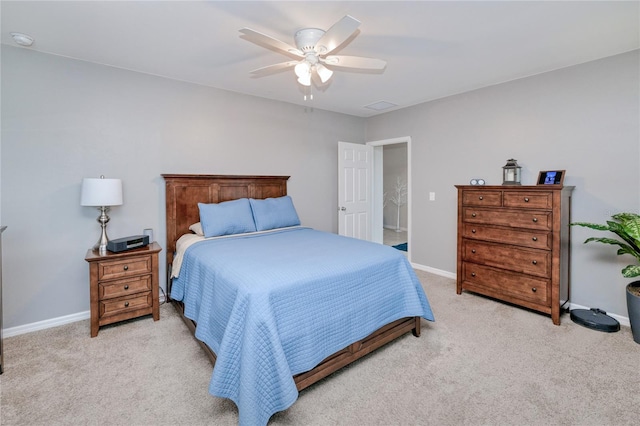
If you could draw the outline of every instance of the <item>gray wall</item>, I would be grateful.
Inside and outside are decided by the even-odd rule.
[[[117,177],[123,180],[125,205],[111,209],[110,238],[140,233],[143,228],[154,227],[156,239],[164,246],[164,188],[160,173],[291,174],[289,189],[304,224],[326,231],[337,230],[337,140],[355,142],[412,136],[413,232],[413,262],[448,272],[455,272],[456,192],[453,184],[467,183],[471,177],[482,177],[490,184],[501,184],[501,166],[512,156],[524,167],[523,183],[533,184],[539,170],[567,169],[565,184],[574,186],[573,220],[604,222],[614,212],[640,209],[639,60],[638,51],[442,99],[371,118],[366,120],[228,92],[39,53],[2,44],[2,135],[1,172],[2,222],[10,227],[3,235],[4,326],[9,328],[89,310],[88,268],[83,258],[98,237],[97,210],[79,205],[80,182],[83,177]],[[617,258],[609,247],[582,246],[589,230],[573,230],[572,302],[626,316],[623,287],[627,283],[618,272],[630,259]],[[428,201],[428,192],[436,192],[436,201]]]
[[[455,273],[456,251],[456,184],[467,184],[471,178],[484,178],[488,184],[501,184],[501,168],[508,158],[516,158],[523,169],[523,184],[535,184],[539,170],[566,169],[565,185],[575,185],[572,208],[572,220],[604,223],[613,212],[640,211],[640,83],[639,53],[636,51],[454,96],[370,118],[367,122],[367,140],[377,140],[404,135],[412,137],[413,262]],[[629,256],[616,257],[613,246],[583,245],[583,241],[595,232],[582,228],[572,228],[572,303],[597,308],[627,317],[624,287],[630,280],[622,278],[620,270],[634,260]],[[436,200],[429,203],[427,194],[436,191]]]
[[[24,49],[2,45],[2,174],[1,187],[3,224],[9,226],[3,235],[3,282],[4,326],[9,328],[87,311],[89,307],[88,266],[84,260],[86,252],[99,238],[98,209],[79,206],[81,178],[104,176],[123,179],[124,205],[112,208],[107,232],[111,238],[140,234],[144,228],[153,227],[156,240],[165,245],[164,183],[160,175],[164,173],[262,174],[290,175],[289,189],[303,224],[322,230],[337,230],[337,140],[364,142],[365,119],[272,101],[40,53]],[[160,273],[164,288],[164,272]]]

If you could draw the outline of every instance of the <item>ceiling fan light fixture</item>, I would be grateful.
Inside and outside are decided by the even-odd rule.
[[[332,71],[321,64],[317,64],[316,67],[316,71],[320,79],[323,84],[327,82],[332,76],[333,75],[333,71]]]
[[[305,86],[310,86],[311,84],[311,75],[310,73],[305,76],[301,76],[298,78],[298,82],[302,85]]]
[[[306,61],[302,61],[296,65],[294,69],[294,71],[297,77],[301,78],[305,78],[309,77],[310,79],[311,68],[310,64]]]

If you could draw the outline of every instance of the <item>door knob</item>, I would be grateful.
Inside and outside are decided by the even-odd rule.
[[[347,210],[346,207],[340,207],[339,210],[342,211],[346,211]]]

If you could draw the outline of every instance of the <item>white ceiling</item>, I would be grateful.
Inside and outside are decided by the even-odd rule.
[[[36,39],[30,49],[247,94],[363,117],[381,113],[364,107],[381,100],[398,105],[387,111],[640,48],[639,1],[498,1],[360,1],[350,2],[318,1],[70,1],[1,1],[1,43],[15,45],[9,32],[23,32]],[[310,27],[327,29],[347,13],[362,22],[356,37],[341,49],[340,54],[380,58],[387,61],[387,69],[380,74],[338,70],[326,86],[313,88],[314,100],[303,101],[303,91],[292,70],[258,78],[251,77],[250,70],[291,59],[286,56],[256,45],[240,38],[239,28],[248,27],[293,45],[293,34],[300,29]]]

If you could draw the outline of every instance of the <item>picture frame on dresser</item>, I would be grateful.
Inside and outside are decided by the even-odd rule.
[[[563,184],[565,174],[565,170],[550,170],[548,171],[540,171],[538,176],[537,185],[553,185],[562,186]]]

